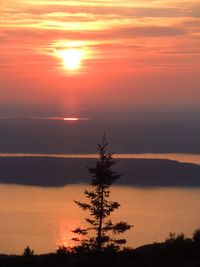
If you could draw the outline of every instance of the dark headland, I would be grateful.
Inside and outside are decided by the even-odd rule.
[[[6,157],[4,158],[0,158],[0,183],[9,184],[35,185],[38,186],[63,186],[68,184],[89,183],[89,175],[86,166],[93,166],[95,159],[56,158],[42,157]],[[161,159],[121,159],[117,167],[117,171],[123,174],[122,178],[117,183],[123,185],[142,186],[200,186],[200,166],[195,164],[187,163],[181,163],[176,161]]]

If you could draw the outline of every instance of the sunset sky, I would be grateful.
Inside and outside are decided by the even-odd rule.
[[[98,179],[100,165],[95,163],[97,156],[102,157],[98,144],[102,144],[103,150],[121,161],[115,168],[108,170],[108,177],[101,177],[110,180],[110,172],[122,175],[122,179],[112,192],[124,209],[113,218],[124,218],[134,226],[133,233],[127,234],[128,248],[163,242],[169,233],[183,233],[190,238],[195,229],[199,229],[200,209],[200,152],[200,0],[0,0],[0,200],[1,204],[0,237],[0,261],[19,259],[14,256],[10,258],[3,255],[22,254],[27,245],[35,251],[36,255],[62,250],[62,245],[71,246],[72,230],[84,226],[84,217],[75,209],[73,199],[82,201],[85,184],[96,175],[91,176],[91,169],[96,166]],[[66,257],[70,264],[77,261]],[[99,207],[94,202],[92,197],[92,207]],[[109,241],[108,248],[114,243]],[[97,241],[104,239],[97,237]]]
[[[193,0],[134,0],[116,1],[108,0],[81,1],[25,0],[1,0],[0,5],[1,28],[0,33],[0,115],[18,115],[22,113],[31,115],[47,113],[51,115],[76,116],[84,116],[85,109],[92,113],[97,108],[103,108],[107,106],[120,108],[138,105],[150,105],[154,104],[199,106],[200,102],[200,80],[199,76],[200,66],[200,6],[199,1]]]

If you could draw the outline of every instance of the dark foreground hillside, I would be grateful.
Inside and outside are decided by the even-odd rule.
[[[110,252],[112,251],[105,252],[100,255],[94,252],[78,254],[66,253],[58,253],[45,255],[31,256],[10,256],[0,255],[0,267],[23,267],[27,266],[32,267],[93,267],[109,267],[113,266],[118,267],[200,267],[200,243],[193,242],[188,239],[183,240],[180,238],[176,240],[172,242],[168,242],[156,244],[147,245],[133,250],[129,249],[121,252]]]
[[[66,159],[62,158],[34,157],[6,157],[4,158],[0,158],[0,183],[6,183],[43,186],[62,186],[68,184],[85,183],[89,183],[89,176],[86,166],[94,166],[95,159],[80,159],[70,158]],[[124,185],[161,186],[200,186],[200,166],[198,165],[187,163],[181,163],[177,161],[158,159],[121,159],[118,165],[116,166],[116,170],[120,173],[124,174],[121,179],[117,182]]]

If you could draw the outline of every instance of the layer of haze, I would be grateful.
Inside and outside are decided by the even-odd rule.
[[[109,107],[105,116],[110,114],[128,107],[160,104],[181,108],[198,106],[200,102],[199,78],[200,62],[200,36],[199,32],[200,20],[200,8],[199,1],[194,0],[184,1],[177,0],[123,1],[105,1],[101,0],[87,1],[81,0],[77,1],[29,0],[1,0],[0,7],[1,26],[0,37],[0,116],[11,115],[33,115],[37,114],[51,116],[83,116],[86,111],[89,118],[97,109],[103,110]]]

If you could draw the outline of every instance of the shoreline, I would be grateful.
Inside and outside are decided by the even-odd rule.
[[[181,163],[191,163],[195,164],[200,165],[200,154],[188,153],[116,153],[114,155],[116,159],[158,159],[173,160],[177,161]],[[97,154],[88,153],[86,154],[82,153],[78,154],[52,153],[8,153],[0,152],[0,158],[14,158],[23,157],[50,158],[54,158],[75,159],[94,159],[99,158]]]

